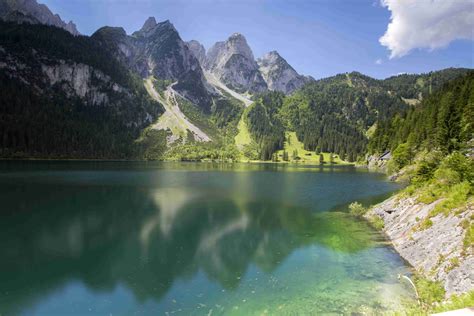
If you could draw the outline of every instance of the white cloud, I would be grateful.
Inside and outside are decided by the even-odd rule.
[[[474,0],[381,0],[382,6],[387,7],[391,12],[391,20],[384,35],[378,40],[382,45],[387,47],[391,52],[390,58],[401,57],[407,54],[413,49],[424,48],[431,50],[444,47],[454,40],[459,39],[474,39]]]
[[[376,61],[375,59],[375,64],[380,65],[384,62],[383,61],[382,59],[377,59]]]

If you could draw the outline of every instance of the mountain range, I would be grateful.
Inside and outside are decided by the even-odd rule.
[[[353,72],[319,80],[299,74],[278,52],[272,51],[256,59],[244,35],[235,33],[206,50],[196,39],[185,43],[171,21],[158,22],[152,17],[147,19],[140,30],[128,35],[122,27],[102,27],[90,36],[81,36],[72,22],[66,23],[45,6],[33,0],[0,0],[0,102],[0,157],[75,158],[202,159],[277,159],[287,145],[289,133],[295,133],[298,141],[309,152],[333,152],[343,160],[355,161],[366,153],[369,138],[378,123],[403,114],[445,83],[470,71],[466,69],[452,69],[420,75],[404,75],[378,80]]]
[[[67,23],[63,21],[59,15],[52,13],[46,5],[37,3],[36,0],[0,0],[0,19],[11,21],[16,21],[26,22],[32,24],[45,24],[62,28],[74,35],[80,35],[75,25],[71,20]]]

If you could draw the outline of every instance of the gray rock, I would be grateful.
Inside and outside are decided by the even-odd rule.
[[[367,165],[368,169],[377,171],[386,172],[387,170],[387,162],[388,161],[379,159],[380,157],[380,155],[371,155],[367,157]]]
[[[67,63],[61,60],[59,64],[51,65],[42,65],[42,70],[48,80],[50,85],[60,84],[63,90],[69,97],[76,96],[82,99],[87,104],[96,106],[103,105],[109,105],[109,97],[106,91],[112,90],[116,93],[128,93],[123,87],[111,81],[110,77],[95,69],[85,64]]]
[[[423,230],[417,229],[419,225],[424,219],[428,218],[430,213],[440,201],[439,200],[427,205],[416,201],[413,197],[401,197],[395,196],[373,207],[365,216],[368,217],[376,215],[382,218],[385,224],[384,229],[385,234],[391,239],[393,245],[397,252],[419,272],[432,279],[441,281],[444,285],[448,297],[454,294],[466,293],[474,288],[474,256],[471,252],[463,253],[463,240],[466,232],[461,225],[462,221],[470,218],[474,213],[474,209],[470,207],[458,214],[452,212],[446,216],[441,214],[431,218],[432,226]],[[456,267],[455,261],[459,263]]]
[[[188,46],[181,38],[179,34],[170,21],[157,23],[154,17],[150,17],[145,22],[142,28],[128,36],[122,28],[104,27],[95,32],[92,37],[114,52],[117,59],[124,63],[130,68],[144,78],[152,75],[159,79],[177,82],[174,89],[206,111],[210,111],[211,97],[200,63]]]
[[[306,83],[311,81],[311,78],[300,75],[288,64],[286,60],[279,55],[275,50],[266,54],[261,58],[257,60],[260,72],[265,80],[269,90],[280,91],[286,94],[289,94],[300,88]]]
[[[29,16],[28,21],[30,23],[38,23],[55,26],[63,29],[74,35],[80,35],[75,25],[71,20],[67,23],[62,20],[59,15],[52,13],[46,5],[42,4],[38,4],[36,0],[0,0],[0,18],[12,21],[12,12],[19,12],[24,16],[16,15],[19,20],[14,20],[20,23],[25,23],[25,16]]]
[[[206,56],[206,62],[205,67],[221,81],[229,87],[239,92],[248,92],[253,93],[267,90],[267,85],[258,69],[258,65],[255,60],[252,52],[244,36],[238,33],[234,33],[224,42],[218,42],[210,48]]]
[[[190,50],[198,60],[201,65],[202,69],[207,62],[206,57],[206,51],[203,45],[197,41],[196,40],[192,40],[188,42],[185,42]]]
[[[20,24],[26,23],[27,24],[41,24],[39,20],[34,17],[30,15],[27,15],[19,11],[12,11],[3,16],[3,20],[9,22],[14,22]]]

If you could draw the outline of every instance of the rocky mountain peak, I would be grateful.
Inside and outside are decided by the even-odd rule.
[[[254,60],[254,56],[250,47],[248,44],[246,39],[242,34],[238,33],[235,33],[230,36],[226,42],[227,49],[229,53],[236,54],[240,54],[244,56],[249,59]]]
[[[244,37],[241,33],[235,32],[237,33],[233,33],[228,39],[230,41],[246,41],[245,35]]]
[[[174,26],[169,20],[165,20],[165,21],[158,23],[158,26],[162,28],[162,29],[166,29],[174,32],[178,34],[178,32]]]
[[[264,91],[267,87],[261,75],[258,70],[258,66],[254,58],[252,51],[243,35],[239,33],[233,33],[226,41],[215,43],[209,50],[207,54],[205,68],[211,72],[226,85],[238,91],[243,92],[247,91],[254,92],[259,92]]]
[[[192,40],[188,42],[185,42],[189,49],[194,55],[198,60],[202,67],[204,68],[206,63],[206,51],[203,45],[199,42],[195,40]]]
[[[217,42],[211,47],[207,53],[205,62],[201,63],[205,68],[216,76],[220,80],[229,87],[241,92],[247,91],[253,93],[269,89],[283,92],[287,94],[294,91],[313,79],[298,74],[276,50],[270,51],[256,61],[245,37],[239,33],[234,33],[225,41]]]
[[[141,32],[145,32],[149,31],[154,28],[157,24],[155,17],[149,17],[145,22],[144,24],[140,30]]]
[[[258,63],[260,67],[271,66],[276,66],[277,64],[281,64],[285,67],[289,67],[293,69],[287,62],[277,51],[273,50],[265,54],[260,58],[257,59],[257,63]]]
[[[14,1],[4,0],[0,0],[0,19],[5,19],[8,17],[9,21],[12,21],[12,12],[17,11],[23,14],[23,16],[29,16],[33,18],[28,21],[30,23],[35,20],[42,24],[50,25],[62,28],[74,35],[80,35],[75,25],[71,20],[69,23],[65,23],[58,14],[53,14],[46,5],[37,3],[37,0],[20,0]],[[16,22],[24,22],[24,19],[21,19]],[[21,17],[17,13],[16,16]]]
[[[279,53],[275,50],[274,50],[267,53],[261,58],[258,60],[274,60],[283,59]]]
[[[269,89],[284,92],[282,93],[288,94],[299,88],[311,79],[298,74],[294,68],[276,51],[272,51],[257,60],[259,66],[259,70],[263,77]]]
[[[72,22],[74,21],[69,21],[65,26],[65,30],[66,30],[72,34],[79,35],[79,31],[78,33],[76,25],[76,24]],[[78,34],[75,34],[76,33]]]
[[[155,35],[158,31],[159,33],[163,32],[165,33],[170,32],[175,33],[179,36],[177,31],[169,20],[166,20],[162,22],[157,23],[155,18],[153,17],[149,17],[145,22],[144,24],[140,30],[133,33],[134,36],[143,37],[147,37]]]

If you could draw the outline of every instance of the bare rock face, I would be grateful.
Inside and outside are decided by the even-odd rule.
[[[418,202],[412,197],[407,198],[395,196],[375,206],[367,213],[365,217],[378,216],[384,220],[384,232],[392,241],[394,247],[401,256],[406,260],[419,272],[427,277],[443,282],[448,297],[454,294],[460,294],[468,292],[474,289],[474,255],[471,249],[464,249],[463,241],[466,231],[462,226],[462,222],[470,219],[474,215],[474,210],[471,206],[458,212],[452,211],[449,215],[440,214],[431,218],[432,226],[420,230],[419,225],[424,219],[428,218],[429,214],[440,200],[434,202],[430,204],[425,204]]]
[[[260,72],[265,80],[267,85],[270,90],[278,91],[289,94],[298,89],[311,80],[311,78],[300,75],[289,65],[285,59],[280,56],[278,52],[272,51],[263,56],[263,57],[257,60]]]
[[[124,29],[120,27],[110,27],[106,26],[101,28],[95,32],[91,37],[103,45],[104,49],[108,50],[122,63],[126,65],[133,71],[143,77],[149,76],[149,68],[147,59],[141,57],[141,48],[133,37],[127,35]]]
[[[197,41],[196,40],[192,40],[188,42],[185,42],[190,50],[198,60],[202,68],[203,68],[207,61],[206,58],[206,51],[203,45]]]
[[[117,59],[123,62],[130,68],[144,78],[152,75],[159,79],[177,82],[174,89],[206,111],[210,109],[211,99],[205,84],[205,79],[199,62],[195,55],[181,38],[179,34],[170,21],[157,23],[154,17],[150,17],[145,22],[142,28],[128,36],[122,28],[102,27],[91,36],[98,41],[105,47],[113,52]]]
[[[59,64],[53,65],[42,65],[42,70],[49,82],[52,86],[59,84],[68,97],[76,96],[83,100],[87,104],[95,106],[104,105],[109,105],[109,93],[130,94],[123,87],[111,81],[110,77],[104,74],[100,71],[88,65],[75,63],[67,63],[61,60]]]
[[[237,32],[229,37],[227,41],[223,42],[217,42],[214,46],[210,48],[207,54],[207,60],[205,67],[221,81],[232,89],[241,92],[261,92],[267,90],[267,85],[259,71],[258,66],[244,36]]]
[[[37,23],[55,26],[63,29],[74,35],[80,35],[75,25],[71,20],[67,23],[62,20],[59,15],[52,13],[46,5],[42,4],[38,4],[36,0],[0,0],[0,18],[12,21],[12,12],[20,12],[23,16],[17,14],[17,16],[22,19],[16,21],[22,23],[26,21],[24,16],[28,16],[30,17],[27,22],[31,23],[35,22]]]
[[[380,159],[380,155],[371,155],[367,157],[367,166],[369,170],[384,172],[388,171],[387,170],[387,160],[382,160]]]
[[[9,22],[14,22],[20,24],[26,23],[27,24],[41,24],[37,19],[30,15],[23,14],[22,12],[18,11],[12,11],[3,16],[3,20]]]
[[[133,97],[129,90],[114,82],[110,77],[99,70],[94,68],[89,65],[61,60],[52,61],[42,56],[38,56],[38,61],[47,61],[47,63],[39,63],[34,66],[24,64],[14,56],[9,55],[5,52],[0,52],[0,60],[7,60],[8,63],[0,62],[0,70],[12,78],[15,78],[30,86],[39,94],[53,94],[50,90],[51,88],[56,89],[54,93],[61,91],[66,97],[71,99],[78,98],[86,105],[91,106],[109,106],[116,104],[125,99]],[[114,102],[111,102],[111,97],[115,97]]]

